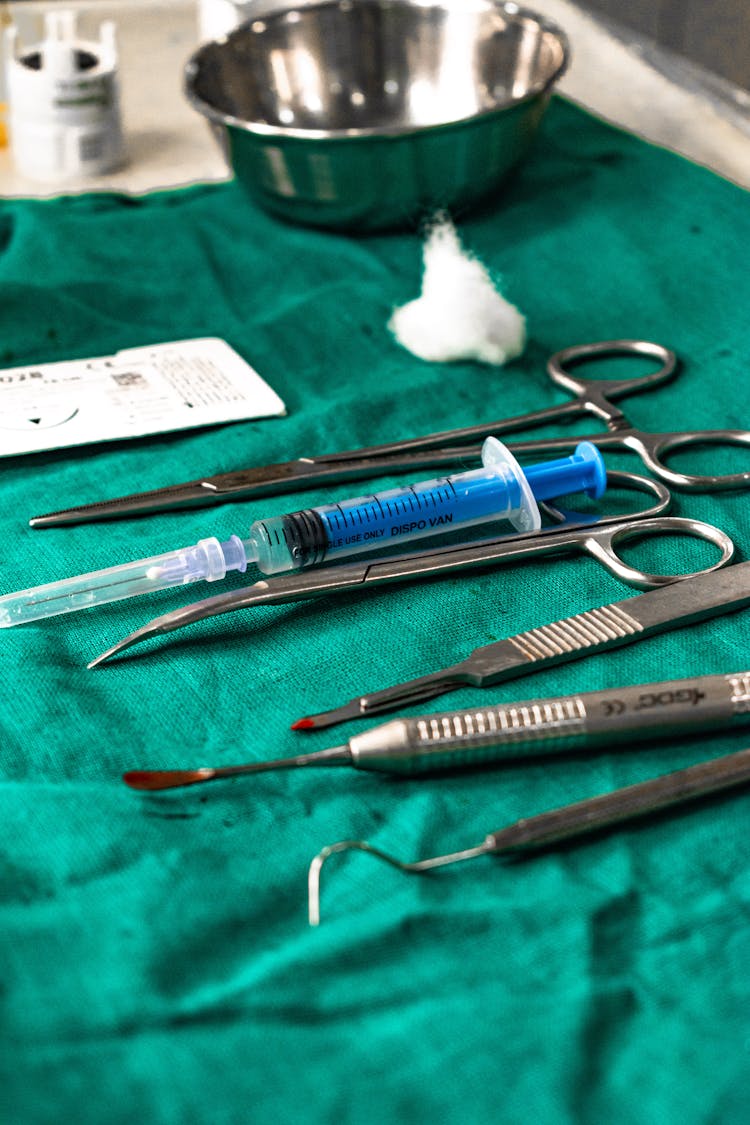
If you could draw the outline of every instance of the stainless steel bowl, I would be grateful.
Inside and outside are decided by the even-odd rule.
[[[510,170],[524,157],[541,119],[553,85],[568,64],[566,35],[543,18],[512,3],[474,0],[328,0],[270,12],[246,22],[223,40],[202,45],[186,66],[186,93],[193,106],[211,121],[238,179],[263,207],[283,218],[314,226],[363,231],[406,225],[439,208],[456,214],[493,195]]]

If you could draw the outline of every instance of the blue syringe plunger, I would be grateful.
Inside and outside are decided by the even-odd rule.
[[[606,468],[600,452],[596,446],[589,441],[580,442],[571,456],[529,466],[524,469],[524,474],[536,500],[545,500],[582,492],[593,498],[601,498],[607,487]]]
[[[522,468],[505,445],[492,436],[485,440],[482,449],[482,461],[486,468],[494,469],[505,478],[506,487],[514,483],[518,490],[517,502],[510,513],[499,513],[509,519],[518,532],[538,531],[542,524],[537,502],[583,491],[591,497],[600,497],[606,489],[606,469],[600,451],[590,442],[581,442],[570,456]]]

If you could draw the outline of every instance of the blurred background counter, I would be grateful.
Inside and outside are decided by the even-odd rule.
[[[563,0],[539,0],[530,6],[559,24],[571,39],[572,65],[558,87],[559,92],[602,118],[711,168],[742,186],[750,186],[750,93],[738,84],[732,21],[725,21],[724,53],[720,43],[708,60],[714,71],[663,46],[664,41],[687,49],[688,3],[679,24],[684,33],[668,35],[671,26],[666,17],[656,23],[646,14],[660,8],[659,4],[646,5],[639,29],[609,22],[605,0],[591,0],[592,12]],[[189,105],[182,90],[183,65],[200,41],[208,13],[191,0],[89,0],[85,3],[38,3],[33,1],[0,4],[3,25],[16,24],[24,46],[41,37],[43,15],[53,6],[77,12],[79,35],[96,40],[101,21],[114,20],[118,36],[120,81],[127,162],[116,172],[66,185],[66,192],[108,189],[135,193],[227,178],[227,167],[204,121]],[[0,149],[0,193],[4,196],[43,196],[60,192],[18,174],[8,145]],[[257,0],[266,11],[274,0]],[[289,7],[288,0],[280,0],[277,7]]]

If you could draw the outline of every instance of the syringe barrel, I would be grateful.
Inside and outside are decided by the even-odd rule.
[[[599,451],[589,443],[579,444],[573,456],[532,466],[523,471],[505,447],[491,437],[485,443],[481,468],[255,522],[250,529],[253,557],[262,572],[269,574],[306,568],[360,553],[389,548],[398,550],[413,540],[439,536],[452,531],[499,520],[512,520],[518,530],[534,530],[540,523],[535,501],[584,490],[599,497],[606,486],[606,472]]]
[[[250,527],[250,540],[255,563],[264,574],[272,574],[293,570],[304,569],[320,564],[326,559],[328,542],[324,525],[314,508],[256,521]]]
[[[467,472],[296,512],[255,522],[250,533],[258,567],[267,574],[309,567],[355,554],[390,547],[400,549],[404,543],[420,538],[434,537],[456,528],[485,523],[491,519],[506,519],[520,507],[520,488],[510,470],[500,464]]]

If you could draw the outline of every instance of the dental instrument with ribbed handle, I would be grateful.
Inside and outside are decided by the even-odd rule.
[[[390,721],[353,737],[344,745],[303,755],[242,765],[172,770],[132,770],[122,777],[131,788],[152,791],[173,788],[252,773],[316,766],[348,765],[363,770],[416,776],[444,769],[468,768],[485,763],[606,746],[639,739],[680,734],[750,722],[750,671],[623,687],[540,700],[534,700]]]
[[[310,926],[320,924],[320,873],[323,864],[331,854],[354,849],[367,853],[408,874],[419,874],[441,867],[486,855],[500,856],[539,850],[687,803],[702,797],[746,785],[750,782],[750,748],[735,753],[707,761],[639,783],[519,820],[503,829],[488,834],[480,844],[455,852],[412,862],[404,862],[365,841],[347,840],[326,846],[311,861],[308,876],[308,908]]]

